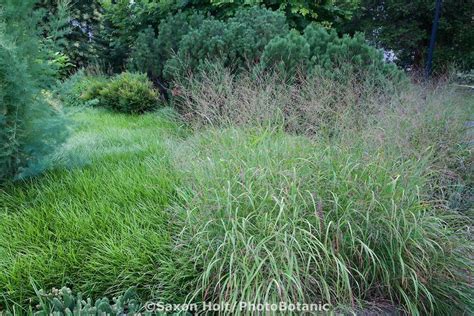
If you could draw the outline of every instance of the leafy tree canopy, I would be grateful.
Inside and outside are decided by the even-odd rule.
[[[386,49],[393,50],[398,58],[397,63],[404,67],[411,67],[420,68],[424,65],[428,45],[430,38],[434,14],[435,0],[427,0],[404,1],[396,0],[378,1],[372,0],[362,0],[360,5],[351,22],[342,29],[347,32],[353,32],[357,30],[364,31],[369,39],[377,45]],[[434,58],[434,65],[439,68],[444,65],[454,62],[465,69],[474,69],[474,21],[473,17],[474,7],[474,1],[452,0],[443,0]]]

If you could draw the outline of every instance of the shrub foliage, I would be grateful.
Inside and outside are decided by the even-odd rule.
[[[107,78],[102,75],[89,75],[86,70],[82,69],[73,75],[63,82],[56,86],[56,94],[60,101],[66,106],[73,106],[92,105],[98,103],[99,94],[100,90],[107,84]]]
[[[298,69],[305,69],[309,61],[310,51],[310,45],[306,42],[305,38],[296,31],[292,31],[284,37],[278,37],[274,38],[266,45],[265,50],[262,56],[262,64],[264,68],[276,68],[283,74],[294,77]]]
[[[27,176],[42,170],[48,165],[47,157],[64,138],[65,132],[59,109],[48,104],[45,97],[45,89],[49,87],[54,77],[55,70],[48,62],[50,56],[46,46],[40,39],[42,14],[33,11],[35,1],[27,0],[20,3],[13,1],[5,1],[0,12],[0,164],[0,182],[9,179]]]
[[[136,41],[135,41],[127,63],[127,69],[133,72],[139,72],[149,74],[153,78],[159,77],[161,70],[161,57],[159,53],[159,44],[155,32],[152,27],[149,27],[138,34]]]
[[[177,54],[166,63],[165,72],[168,79],[175,79],[181,75],[195,73],[201,69],[208,62],[218,62],[227,67],[239,69],[254,65],[259,61],[265,45],[274,37],[288,33],[288,27],[283,13],[257,7],[243,9],[237,12],[235,16],[225,21],[208,18],[198,27],[183,36],[177,47]]]
[[[213,16],[206,16],[198,11],[191,13],[187,11],[169,15],[159,24],[158,31],[151,26],[142,30],[134,40],[128,60],[127,69],[147,73],[153,80],[164,79],[170,83],[178,78],[195,74],[204,69],[209,62],[213,63],[217,62],[234,71],[247,70],[258,64],[260,69],[271,69],[276,68],[290,79],[294,77],[297,68],[301,69],[305,75],[317,72],[333,79],[346,80],[354,73],[364,79],[371,79],[383,80],[387,78],[398,80],[402,75],[395,65],[386,63],[381,52],[368,44],[362,34],[339,37],[334,29],[329,31],[320,25],[309,24],[302,33],[296,30],[290,31],[285,15],[280,11],[274,11],[261,7],[253,6],[249,8],[240,8],[228,19],[218,19]]]
[[[154,89],[152,83],[150,82],[145,74],[138,74],[125,72],[114,77],[103,87],[99,91],[99,105],[121,112],[128,113],[141,113],[152,110],[157,107],[159,99],[159,95]]]
[[[293,77],[296,67],[305,70],[306,74],[318,73],[330,78],[345,82],[355,75],[360,80],[374,80],[383,82],[387,79],[400,80],[403,76],[402,72],[393,64],[385,62],[382,52],[371,46],[366,42],[363,34],[359,33],[352,37],[348,35],[339,38],[334,30],[328,31],[323,27],[311,24],[304,31],[304,36],[293,31],[285,37],[274,38],[265,48],[262,58],[262,65],[264,69],[277,67]]]
[[[154,88],[152,83],[145,74],[127,72],[108,78],[102,75],[88,75],[84,70],[80,70],[61,85],[58,92],[60,98],[65,105],[72,106],[90,105],[93,106],[102,106],[119,112],[128,113],[143,113],[154,109],[158,106],[160,101],[158,92]]]

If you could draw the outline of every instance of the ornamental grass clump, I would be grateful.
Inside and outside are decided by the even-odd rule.
[[[180,191],[181,203],[173,208],[177,218],[181,218],[183,228],[177,239],[177,251],[192,261],[176,268],[185,271],[194,270],[195,278],[182,279],[179,286],[190,291],[189,300],[236,304],[241,301],[256,303],[300,302],[305,303],[328,302],[334,308],[349,307],[356,310],[360,305],[388,300],[411,314],[472,310],[472,290],[465,271],[472,271],[471,261],[472,244],[468,242],[465,217],[457,214],[443,212],[426,198],[423,190],[429,178],[429,156],[411,160],[399,155],[388,155],[382,150],[367,152],[365,146],[332,146],[325,142],[312,143],[302,137],[289,136],[277,131],[228,129],[211,130],[190,138],[183,147],[176,148],[176,158],[189,184],[186,190]]]

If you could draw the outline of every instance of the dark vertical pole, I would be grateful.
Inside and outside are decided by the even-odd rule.
[[[436,0],[435,10],[435,14],[433,23],[432,28],[428,53],[428,57],[426,65],[425,74],[426,80],[430,76],[432,69],[432,65],[433,55],[437,31],[439,22],[441,7],[441,0]]]

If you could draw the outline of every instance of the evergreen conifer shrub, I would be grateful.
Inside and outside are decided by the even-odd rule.
[[[133,72],[138,72],[150,74],[150,76],[154,78],[160,75],[162,66],[159,51],[159,44],[155,32],[151,26],[150,26],[139,33],[131,51],[127,64],[127,69]]]
[[[117,75],[101,88],[99,92],[99,105],[106,107],[119,112],[134,114],[146,112],[155,109],[159,102],[159,93],[154,89],[152,84],[145,74],[125,72],[124,73]]]
[[[402,78],[402,71],[397,68],[395,64],[386,62],[381,51],[370,45],[366,41],[363,33],[357,33],[352,37],[346,34],[342,38],[336,37],[328,37],[333,39],[327,43],[326,52],[322,51],[318,54],[314,54],[312,59],[313,67],[321,68],[327,76],[337,79],[346,79],[348,73],[353,74],[362,81],[369,80],[383,83],[387,79],[398,80]]]
[[[201,25],[205,19],[204,15],[198,12],[192,13],[192,14],[185,12],[179,12],[174,15],[170,15],[159,24],[159,31],[157,39],[158,49],[160,58],[163,63],[172,58],[178,51],[181,40],[184,36]],[[162,68],[165,65],[161,65]]]
[[[58,96],[65,106],[99,106],[108,108],[119,112],[128,113],[142,113],[155,109],[159,103],[159,94],[154,88],[152,83],[146,75],[141,73],[124,72],[113,77],[108,77],[99,74],[95,75],[86,74],[85,70],[80,70],[59,86]]]
[[[32,0],[18,1],[8,0],[2,2],[2,9],[0,13],[0,158],[0,182],[32,175],[46,168],[51,161],[50,155],[54,150],[64,139],[66,131],[60,109],[49,104],[46,99],[46,91],[52,84],[55,73],[54,67],[47,61],[51,59],[50,52],[42,41],[40,35],[43,30],[41,11],[33,11],[36,1]]]
[[[180,76],[184,76],[195,72],[203,67],[207,61],[214,62],[222,62],[228,66],[227,58],[230,53],[229,48],[230,44],[229,40],[226,36],[226,23],[222,21],[213,19],[206,19],[199,28],[193,30],[184,36],[180,42],[178,52],[175,56],[166,62],[164,72],[165,78],[171,80]]]
[[[250,67],[258,63],[265,47],[274,37],[287,35],[289,28],[285,17],[282,13],[258,7],[238,10],[234,16],[225,21],[218,20],[211,18],[204,20],[200,26],[193,29],[183,36],[177,47],[177,54],[166,62],[164,73],[168,81],[184,75],[196,73],[204,68],[208,62],[217,62],[227,67],[235,69]]]
[[[262,64],[264,68],[275,67],[281,73],[290,77],[294,77],[298,68],[305,69],[308,64],[310,53],[310,46],[302,35],[300,35],[298,31],[293,30],[284,37],[277,37],[273,39],[266,45],[265,50],[262,56]]]
[[[289,28],[283,13],[278,11],[274,11],[259,7],[250,7],[252,8],[238,10],[234,16],[228,20],[227,31],[231,46],[230,51],[235,54],[230,58],[237,60],[240,66],[245,66],[244,63],[247,63],[251,65],[256,64],[259,60],[267,43],[277,36],[284,36],[289,32]]]
[[[184,36],[201,25],[205,18],[201,13],[197,12],[190,13],[188,12],[179,12],[174,15],[169,14],[159,25],[159,32],[157,33],[151,25],[139,33],[133,44],[130,55],[127,62],[127,69],[132,72],[137,72],[146,73],[152,79],[162,78],[162,74],[165,62],[173,57],[177,53],[179,43]]]
[[[368,81],[378,84],[382,84],[388,79],[398,81],[403,78],[403,73],[393,64],[384,61],[383,53],[367,43],[363,35],[358,33],[352,37],[347,34],[340,38],[334,30],[328,31],[323,27],[312,24],[307,27],[302,35],[295,31],[284,37],[276,37],[267,44],[264,50],[260,66],[264,69],[277,68],[291,78],[295,73],[296,67],[306,70],[307,75],[315,74],[339,81],[344,82],[356,77],[360,83]]]

